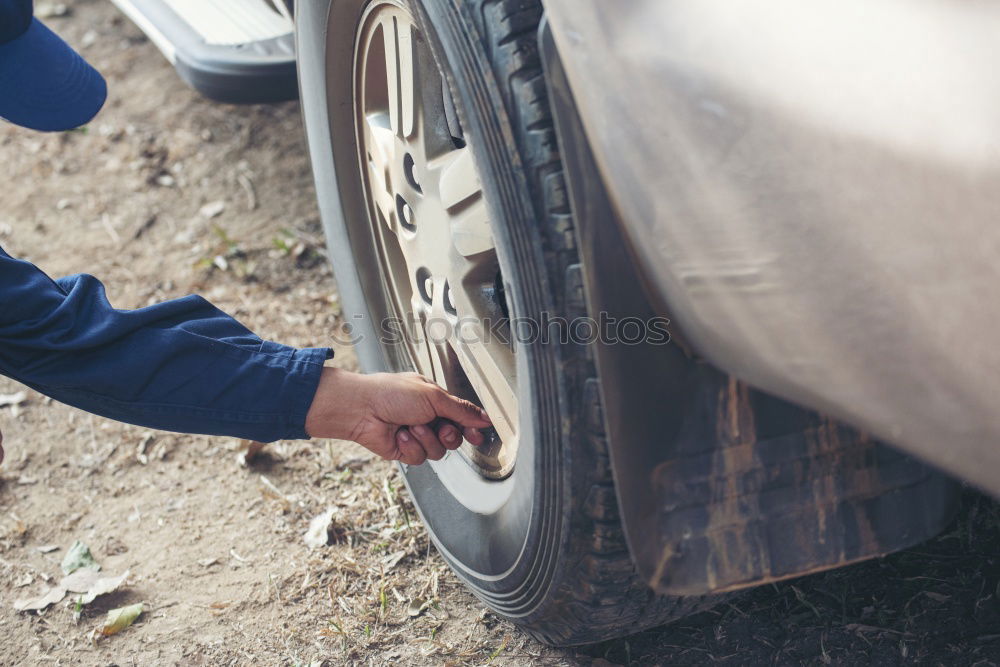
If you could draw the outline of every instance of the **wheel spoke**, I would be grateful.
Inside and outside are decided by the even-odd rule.
[[[398,130],[399,100],[399,89],[398,44],[396,27],[397,21],[395,16],[388,16],[383,20],[382,27],[386,63],[390,126],[395,134]]]
[[[451,209],[473,197],[481,194],[481,186],[471,152],[467,147],[453,151],[446,156],[440,171],[440,194],[442,206],[447,209]]]
[[[373,114],[365,117],[365,142],[368,149],[368,165],[372,183],[372,198],[390,230],[396,232],[396,210],[391,177],[391,166],[395,157],[395,139],[391,129],[386,124],[385,114]]]
[[[495,249],[494,241],[489,222],[489,216],[478,175],[470,150],[466,147],[452,152],[447,157],[439,173],[439,191],[442,204],[451,217],[451,228],[454,244],[459,253],[467,257]]]
[[[410,305],[412,311],[408,317],[404,316],[405,320],[403,325],[406,329],[407,343],[412,355],[417,371],[439,383],[439,370],[433,360],[433,356],[428,349],[430,342],[425,330],[428,313],[428,307],[423,301],[418,292],[414,290]]]
[[[454,246],[462,256],[469,257],[494,250],[494,242],[489,222],[489,217],[485,201],[481,198],[455,215],[451,219],[451,228]]]
[[[392,132],[404,138],[412,136],[415,129],[416,106],[415,83],[415,57],[412,25],[407,22],[400,22],[396,16],[386,17],[382,23],[385,50],[390,122]]]
[[[469,381],[480,399],[502,441],[513,442],[516,435],[517,412],[516,387],[514,376],[513,358],[499,345],[486,343],[481,328],[477,331],[467,330],[478,325],[468,325],[462,333],[454,339],[453,346]]]
[[[403,138],[409,138],[413,136],[416,124],[416,94],[417,84],[415,80],[416,70],[415,66],[416,58],[414,49],[413,26],[408,23],[398,25],[399,59],[399,94],[401,109],[401,129]]]
[[[388,172],[390,165],[395,156],[396,150],[395,140],[385,113],[373,113],[366,116],[365,121],[365,142],[369,149],[369,162],[381,170]]]

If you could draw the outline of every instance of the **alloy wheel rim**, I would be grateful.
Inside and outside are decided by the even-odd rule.
[[[464,443],[458,454],[484,479],[503,480],[513,472],[519,442],[516,366],[498,258],[487,207],[470,145],[466,143],[448,89],[409,10],[392,0],[371,3],[362,17],[355,54],[355,109],[360,165],[365,185],[372,234],[392,320],[379,327],[399,356],[399,365],[419,371],[451,392],[485,407],[496,427],[482,448]]]

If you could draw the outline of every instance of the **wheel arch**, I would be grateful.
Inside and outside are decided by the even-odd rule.
[[[604,421],[621,522],[636,570],[656,592],[667,595],[692,596],[726,592],[838,567],[914,545],[941,532],[957,511],[959,486],[949,477],[825,416],[762,393],[706,363],[676,338],[667,345],[593,345],[604,412],[595,417]],[[669,314],[668,306],[650,291],[599,172],[547,19],[543,19],[538,36],[570,196],[582,265],[579,293],[592,316],[655,318]],[[677,337],[677,323],[670,323],[671,336]]]

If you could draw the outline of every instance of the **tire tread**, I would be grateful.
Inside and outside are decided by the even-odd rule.
[[[586,456],[572,456],[571,491],[573,532],[563,556],[570,565],[561,568],[546,602],[526,618],[514,619],[537,639],[553,645],[574,645],[591,643],[666,623],[713,605],[717,600],[709,597],[683,598],[658,596],[637,576],[625,540],[614,489],[603,418],[602,400],[594,361],[587,346],[567,346],[563,369],[577,375],[568,383],[579,392],[571,397],[580,410],[573,416],[579,445],[590,445]],[[501,91],[513,126],[522,164],[528,175],[545,254],[555,262],[551,278],[562,283],[556,306],[570,317],[587,314],[583,294],[582,266],[577,252],[575,232],[536,33],[543,13],[540,0],[474,0],[482,20],[481,35],[497,81],[505,83]]]

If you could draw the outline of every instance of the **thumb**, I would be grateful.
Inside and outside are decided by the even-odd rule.
[[[442,389],[438,389],[435,393],[435,398],[431,401],[437,415],[465,427],[478,428],[486,428],[493,425],[485,411],[469,401],[452,396]]]

